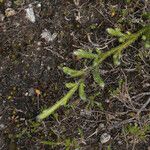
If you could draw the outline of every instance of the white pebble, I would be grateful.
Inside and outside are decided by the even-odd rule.
[[[32,5],[30,5],[29,8],[25,9],[26,13],[26,18],[33,23],[35,22],[35,16]]]
[[[103,133],[100,138],[100,140],[102,144],[106,143],[110,140],[111,136],[107,133]]]
[[[37,6],[39,9],[41,7],[41,3],[38,3]]]
[[[51,40],[51,42],[57,37],[57,33],[51,34],[50,31],[49,31],[46,29],[44,29],[41,34],[41,38],[45,39],[45,41],[50,42]]]

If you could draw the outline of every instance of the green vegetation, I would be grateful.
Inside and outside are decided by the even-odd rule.
[[[58,141],[60,142],[45,141],[40,142],[45,145],[47,145],[52,148],[59,146],[64,146],[65,148],[65,150],[78,149],[79,148],[78,141],[75,139],[71,140],[70,138],[63,140]]]
[[[89,51],[87,51],[80,49],[74,52],[74,55],[79,59],[89,59],[92,63],[93,64],[83,69],[79,70],[72,69],[68,67],[63,67],[63,71],[64,73],[72,78],[79,78],[79,80],[73,83],[68,83],[67,82],[66,87],[70,89],[69,91],[64,97],[51,107],[45,110],[40,114],[36,117],[39,121],[44,119],[53,113],[63,105],[67,105],[66,104],[71,97],[72,99],[72,97],[77,90],[79,89],[79,95],[82,100],[86,100],[85,87],[85,79],[91,74],[92,74],[94,81],[102,88],[104,88],[105,84],[99,73],[99,68],[102,64],[104,60],[105,60],[112,55],[113,55],[113,59],[114,65],[118,65],[120,64],[120,60],[122,53],[123,50],[125,49],[137,40],[140,36],[144,35],[144,38],[146,42],[149,41],[150,26],[145,26],[147,27],[144,27],[136,33],[131,34],[130,32],[124,33],[123,34],[119,28],[111,29],[113,28],[108,28],[107,31],[111,36],[114,36],[119,38],[119,42],[121,42],[121,44],[119,46],[115,47],[104,53],[102,52],[98,49],[95,50],[95,52]]]
[[[146,140],[148,133],[150,133],[150,125],[145,125],[141,127],[137,125],[139,124],[134,123],[136,124],[129,125],[127,126],[123,129],[125,133],[129,136],[132,136],[133,139],[140,140],[141,141]]]

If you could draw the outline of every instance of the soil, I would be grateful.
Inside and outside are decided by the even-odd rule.
[[[101,48],[104,52],[119,44],[115,38],[111,37],[107,34],[106,29],[112,27],[112,28],[119,27],[124,31],[136,32],[145,24],[150,23],[141,16],[150,10],[148,1],[144,0],[134,0],[130,2],[115,0],[44,0],[40,1],[28,0],[2,0],[0,3],[0,149],[5,150],[48,150],[60,150],[70,148],[70,149],[97,150],[103,149],[122,150],[130,149],[141,150],[148,150],[150,147],[150,136],[148,133],[145,140],[138,139],[122,131],[126,125],[137,123],[139,126],[150,125],[150,118],[149,105],[143,110],[139,118],[131,119],[146,102],[150,95],[150,55],[149,50],[144,48],[143,44],[140,40],[124,51],[121,65],[117,67],[113,66],[111,58],[105,61],[101,69],[101,73],[106,85],[103,90],[93,84],[92,78],[87,79],[87,95],[91,96],[99,93],[94,100],[102,106],[93,105],[92,102],[88,104],[79,99],[77,94],[71,100],[66,107],[59,108],[58,112],[41,123],[36,122],[36,117],[42,110],[51,106],[64,95],[67,91],[64,84],[72,79],[66,77],[61,69],[63,65],[74,68],[82,68],[83,64],[73,56],[73,52],[77,49],[90,49]],[[32,6],[35,16],[35,22],[31,22],[26,16],[26,9]],[[100,140],[101,135],[106,132],[111,135],[110,141],[103,145]],[[46,30],[52,35],[56,35],[49,42],[40,35]],[[6,16],[6,8],[11,8],[16,12],[11,16]],[[52,141],[47,144],[43,141]],[[119,90],[119,94],[113,94]],[[68,147],[67,141],[71,143]]]

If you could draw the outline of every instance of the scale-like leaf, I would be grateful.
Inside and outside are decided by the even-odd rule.
[[[68,67],[63,67],[63,72],[66,74],[71,76],[72,77],[76,77],[81,76],[85,73],[84,72],[83,70],[75,70]]]
[[[97,66],[95,66],[92,73],[93,75],[94,80],[100,87],[104,88],[105,84],[103,80],[100,76],[99,71],[99,67]]]
[[[126,34],[125,35],[121,37],[118,39],[120,43],[122,43],[129,39],[130,37],[130,35]]]
[[[53,113],[59,108],[63,105],[67,105],[66,104],[70,98],[71,98],[78,88],[78,84],[72,88],[63,98],[58,101],[51,107],[45,110],[40,114],[37,116],[37,120],[40,121],[44,119]]]
[[[93,54],[92,52],[88,52],[84,50],[80,49],[78,49],[78,50],[74,52],[74,55],[78,56],[76,57],[82,58],[93,59],[97,57],[97,54]]]
[[[111,29],[113,28],[108,28],[107,31],[111,36],[115,36],[120,38],[118,39],[120,43],[122,43],[129,39],[131,34],[130,32],[124,33],[123,34],[119,28]]]
[[[117,65],[121,65],[120,64],[121,53],[120,52],[113,55],[113,59],[114,65],[119,66]]]
[[[99,56],[103,53],[102,52],[100,49],[96,48],[96,51]]]
[[[81,82],[79,86],[79,95],[82,100],[86,100],[85,87],[85,86],[84,82]]]
[[[97,66],[99,63],[99,58],[98,57],[94,59],[93,62],[93,67]]]
[[[65,86],[69,89],[70,89],[77,85],[79,83],[75,83],[69,82],[70,83],[66,83]]]
[[[116,29],[111,28],[107,28],[107,31],[110,35],[115,36],[121,37],[124,36],[124,35],[119,28],[114,28]]]

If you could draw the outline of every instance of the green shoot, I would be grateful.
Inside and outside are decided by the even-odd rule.
[[[66,83],[65,86],[69,89],[74,88],[72,87],[76,86],[77,83],[68,82],[70,83]]]
[[[98,66],[97,66],[93,68],[93,73],[92,71],[94,81],[101,87],[104,88],[105,83],[104,82],[102,78],[100,77],[99,68]]]
[[[79,86],[79,95],[82,100],[86,100],[85,87],[85,85],[83,81],[82,81]]]
[[[37,117],[38,120],[42,120],[44,119],[53,113],[63,105],[65,105],[77,90],[79,90],[79,95],[82,100],[86,100],[85,87],[84,79],[89,76],[92,75],[95,83],[99,85],[102,89],[104,88],[105,84],[102,78],[101,77],[99,70],[100,65],[102,65],[102,62],[108,58],[109,57],[113,55],[113,60],[115,65],[119,65],[120,64],[120,60],[122,53],[123,50],[125,49],[137,40],[140,36],[145,35],[144,39],[149,42],[150,38],[150,26],[148,25],[136,33],[132,34],[128,32],[129,33],[122,33],[120,29],[116,28],[117,29],[108,28],[107,31],[110,35],[118,37],[122,43],[118,46],[109,50],[108,52],[103,53],[97,49],[96,50],[97,54],[80,49],[74,52],[74,56],[75,55],[79,58],[90,59],[90,61],[93,61],[91,66],[89,66],[80,70],[70,69],[72,68],[67,67],[63,67],[63,72],[73,78],[79,78],[79,81],[74,83],[66,83],[66,87],[71,90],[64,96],[64,97],[57,102],[51,107],[45,110],[40,114]]]
[[[66,104],[68,101],[76,91],[78,88],[78,84],[76,84],[64,97],[57,102],[51,107],[45,110],[40,114],[37,116],[37,120],[40,121],[46,118],[53,113],[59,108],[64,105],[66,105]]]
[[[63,72],[68,75],[72,77],[78,77],[84,75],[84,71],[82,70],[77,70],[71,69],[68,67],[63,67]]]
[[[75,50],[74,55],[75,55],[79,58],[93,59],[97,57],[97,54],[93,54],[92,52],[88,52],[84,50],[80,49],[76,51]]]

